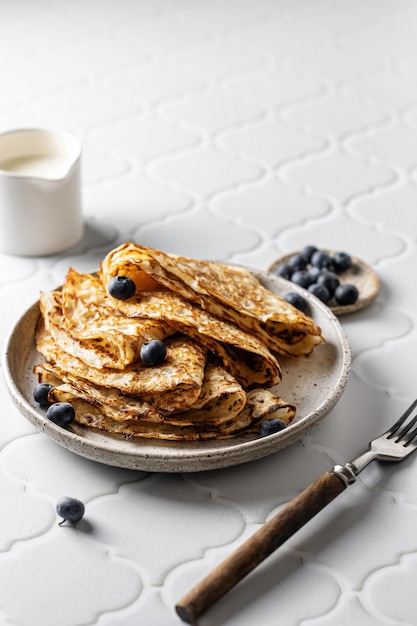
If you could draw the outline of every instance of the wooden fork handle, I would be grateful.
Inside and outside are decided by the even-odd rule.
[[[294,534],[346,488],[347,483],[333,473],[329,472],[323,475],[308,487],[266,523],[181,599],[175,607],[178,615],[184,621],[191,624],[218,600],[230,590],[251,571]]]

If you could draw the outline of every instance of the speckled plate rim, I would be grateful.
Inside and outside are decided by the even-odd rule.
[[[359,299],[353,304],[341,306],[334,305],[329,307],[337,317],[358,311],[370,305],[378,294],[380,286],[379,278],[373,269],[367,263],[355,256],[351,256],[352,260],[352,269],[340,274],[339,277],[341,283],[348,282],[355,284],[359,290]],[[281,256],[274,260],[269,266],[267,271],[273,274],[277,270],[279,266],[285,263],[294,255],[300,252],[299,250]],[[321,248],[321,250],[330,254],[335,254],[334,250]],[[293,285],[292,281],[287,281],[291,286],[291,291]]]
[[[346,386],[351,366],[351,354],[349,344],[338,320],[331,311],[312,295],[308,295],[313,318],[321,326],[326,342],[317,347],[312,355],[298,359],[280,359],[284,374],[284,381],[276,389],[286,400],[297,403],[297,417],[286,429],[269,437],[259,438],[239,437],[217,441],[189,442],[169,442],[140,439],[128,440],[92,430],[78,425],[67,429],[57,426],[45,417],[45,411],[36,405],[32,395],[35,379],[32,366],[43,359],[36,351],[34,339],[36,323],[40,315],[38,301],[27,310],[10,330],[5,342],[2,358],[2,369],[7,389],[18,410],[39,430],[65,448],[81,456],[104,464],[138,470],[157,472],[194,472],[217,469],[236,465],[264,457],[290,445],[305,434],[333,408],[340,398]],[[281,296],[289,283],[281,278],[251,269],[264,285]],[[319,396],[311,401],[288,397],[291,390],[295,388],[294,380],[303,389],[310,389]],[[326,357],[322,359],[325,349],[331,354],[332,365],[326,370]],[[314,359],[320,364],[320,372],[314,366]],[[284,394],[282,388],[285,380],[288,387]],[[302,291],[295,285],[295,290]]]

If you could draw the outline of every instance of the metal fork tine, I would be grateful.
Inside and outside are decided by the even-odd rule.
[[[410,445],[413,441],[413,440],[417,435],[417,427],[407,434],[407,435],[404,439],[405,443],[403,444],[406,446]],[[415,425],[417,422],[417,415],[416,417],[413,421]],[[417,446],[417,442],[413,442],[416,444]]]
[[[412,412],[417,405],[417,399],[415,399],[412,403],[406,410],[396,423],[389,429],[386,431],[387,437],[388,438],[392,438],[397,431],[405,421],[407,418]]]
[[[397,437],[396,441],[399,441],[405,439],[405,435],[414,427],[417,422],[417,414],[409,423],[402,428],[400,432],[397,432]]]

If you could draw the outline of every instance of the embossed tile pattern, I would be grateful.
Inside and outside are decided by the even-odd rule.
[[[414,275],[417,264],[417,40],[415,36],[417,5],[411,0],[365,2],[358,0],[273,1],[223,0],[90,1],[2,0],[0,27],[0,131],[19,126],[60,126],[78,134],[83,144],[83,201],[86,226],[84,238],[69,251],[49,258],[15,258],[0,254],[0,342],[3,346],[9,328],[40,293],[61,283],[70,264],[81,271],[93,271],[109,248],[131,239],[175,253],[234,262],[265,270],[277,256],[310,243],[349,251],[372,264],[381,279],[381,290],[372,307],[342,319],[353,352],[352,374],[342,400],[321,423],[288,449],[247,465],[208,473],[180,475],[148,474],[103,466],[70,454],[38,432],[14,409],[1,379],[0,490],[3,511],[0,521],[0,626],[134,626],[173,626],[180,623],[173,606],[180,596],[322,472],[361,453],[373,436],[384,430],[415,395],[417,360],[417,300]],[[412,626],[416,625],[417,521],[417,460],[409,459],[399,467],[370,466],[348,490],[201,619],[200,626],[269,626],[279,621],[287,626]],[[86,515],[78,527],[59,526],[54,504],[60,495],[72,495],[86,502]]]

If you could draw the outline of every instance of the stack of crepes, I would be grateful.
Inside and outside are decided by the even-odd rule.
[[[70,268],[61,290],[40,294],[41,314],[36,334],[37,348],[46,361],[34,366],[39,382],[53,384],[48,399],[73,403],[78,424],[125,436],[187,441],[225,438],[248,432],[257,434],[261,421],[275,416],[288,424],[295,417],[296,407],[276,394],[275,386],[281,381],[279,355],[297,356],[310,354],[314,347],[323,341],[320,328],[308,317],[265,288],[251,272],[243,268],[181,257],[127,242],[110,252],[103,261],[98,274],[81,274]],[[145,366],[139,357],[142,343],[153,339],[164,340],[168,352],[163,363],[153,367]],[[107,286],[114,276],[127,276],[135,282],[136,292],[129,300],[118,300],[108,294]]]

